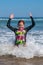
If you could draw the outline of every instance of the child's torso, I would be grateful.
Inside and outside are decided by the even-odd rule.
[[[17,30],[15,33],[16,37],[16,42],[14,43],[21,44],[25,43],[26,39],[26,30],[22,30],[21,32],[21,30]]]

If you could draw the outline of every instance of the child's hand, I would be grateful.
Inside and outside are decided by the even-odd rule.
[[[11,14],[10,17],[12,20],[14,18],[14,14]]]
[[[30,14],[30,17],[32,17],[32,13],[30,12],[29,16]]]

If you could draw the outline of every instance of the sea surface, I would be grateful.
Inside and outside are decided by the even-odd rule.
[[[0,56],[5,55],[12,55],[17,57],[29,59],[29,58],[33,58],[35,56],[39,57],[43,57],[43,17],[34,17],[35,25],[27,34],[26,41],[26,45],[27,43],[26,47],[25,47],[21,45],[19,47],[15,47],[14,43],[15,44],[14,40],[15,42],[15,35],[13,31],[12,31],[8,28],[6,27],[8,26],[6,26],[9,18],[5,17],[7,18],[3,17],[1,17],[0,20]],[[25,27],[26,27],[32,24],[31,19],[27,17],[17,17],[11,20],[11,26],[15,27],[19,27],[17,25],[19,20],[21,20],[21,19],[25,21]]]

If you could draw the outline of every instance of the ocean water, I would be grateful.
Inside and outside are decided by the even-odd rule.
[[[8,29],[6,25],[7,25],[8,18],[0,18],[0,56],[5,55],[13,55],[17,57],[26,58],[26,59],[33,58],[35,56],[39,57],[43,57],[43,17],[39,17],[41,18],[38,17],[33,19],[35,20],[35,23],[36,24],[34,28],[33,28],[27,33],[26,42],[27,46],[25,47],[21,45],[18,46],[20,47],[15,47],[14,43],[15,45],[14,40],[15,42],[15,36],[14,32],[9,29]],[[11,24],[13,27],[17,27],[17,24],[19,20],[23,19],[25,22],[25,27],[29,26],[30,24],[31,26],[31,19],[29,18],[24,17],[26,18],[21,17],[23,18],[18,18],[12,19]]]

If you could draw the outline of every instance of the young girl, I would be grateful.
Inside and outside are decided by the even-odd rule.
[[[14,28],[10,25],[10,21],[15,17],[13,16],[15,15],[11,14],[9,19],[7,23],[7,27],[11,29],[15,34],[15,45],[19,46],[17,45],[21,44],[25,45],[26,43],[26,38],[27,32],[35,26],[35,22],[34,21],[31,13],[30,12],[30,16],[32,23],[31,25],[25,28],[24,27],[25,23],[24,20],[22,20],[18,21],[18,28]]]

